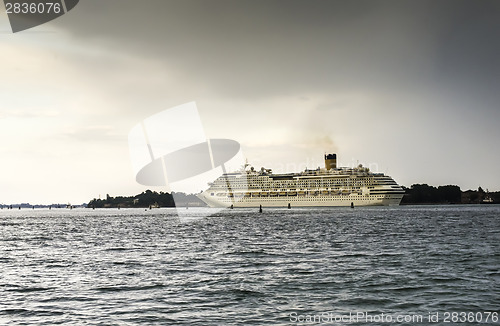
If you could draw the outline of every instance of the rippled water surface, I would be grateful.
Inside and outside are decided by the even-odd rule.
[[[254,209],[237,209],[218,212],[213,216],[203,217],[207,209],[190,209],[187,218],[179,219],[173,209],[141,210],[94,210],[84,209],[64,210],[0,210],[0,324],[25,325],[83,324],[92,325],[234,325],[277,325],[326,323],[338,324],[326,316],[366,313],[376,317],[381,315],[422,315],[426,325],[429,313],[440,313],[438,324],[449,325],[455,323],[444,323],[444,312],[500,312],[500,206],[404,206],[389,208],[269,209],[260,214]],[[366,320],[350,320],[341,324],[365,324]],[[324,319],[308,323],[308,319],[321,314]],[[490,318],[486,324],[485,324],[500,325]],[[387,324],[373,319],[373,324]]]

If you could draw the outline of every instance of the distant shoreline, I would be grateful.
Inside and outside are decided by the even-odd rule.
[[[425,205],[440,204],[444,205],[449,204],[475,204],[490,203],[488,204],[500,203],[500,192],[488,192],[479,187],[477,191],[473,190],[462,191],[459,186],[453,185],[448,185],[435,187],[424,184],[414,184],[409,188],[403,187],[405,194],[400,205]],[[112,208],[139,207],[143,208],[154,207],[187,207],[206,207],[205,203],[199,199],[194,194],[174,193],[170,194],[161,192],[159,193],[147,190],[135,196],[127,197],[112,197],[107,195],[106,199],[93,199],[87,205],[87,207],[94,208],[108,207]]]
[[[126,197],[122,196],[113,197],[107,194],[105,199],[93,199],[86,203],[76,205],[66,204],[52,204],[48,205],[24,203],[18,204],[0,204],[0,209],[38,209],[42,208],[51,209],[95,208],[146,208],[169,207],[204,207],[208,206],[193,194],[158,192],[147,190],[140,194]],[[493,192],[485,191],[480,187],[476,190],[470,190],[462,191],[459,186],[453,185],[440,186],[436,187],[425,184],[415,184],[408,188],[403,186],[405,193],[400,205],[404,206],[415,205],[458,205],[462,204],[466,205],[471,204],[485,205],[492,204],[500,204],[500,191]]]
[[[44,210],[48,211],[51,210],[55,211],[80,210],[92,210],[93,208],[82,205],[76,206],[70,209],[70,208],[63,207],[55,208],[53,207],[49,209],[49,206],[43,205],[33,205],[35,206],[25,207],[13,206],[12,210],[4,206],[0,211],[7,211],[11,210],[14,211],[39,210],[37,211]],[[480,207],[499,206],[500,203],[484,204],[478,204],[446,203],[403,203],[397,206],[391,206],[394,207],[402,206],[406,207],[437,206],[482,206]],[[143,209],[150,210],[170,208],[176,208],[175,206],[163,207],[162,206],[156,207],[119,207],[100,207],[95,209],[113,210],[128,209]],[[294,209],[303,209],[326,208],[320,206],[316,207],[312,206],[310,207],[295,207]],[[327,208],[334,210],[335,209],[345,208],[348,206],[332,206]],[[389,206],[378,206],[374,205],[372,206],[360,206],[355,208],[385,207]],[[187,206],[189,208],[210,208],[206,205],[204,206]],[[286,207],[284,206],[282,207],[270,207],[270,209],[278,209]],[[186,208],[186,206],[181,206],[177,206],[177,208]],[[235,208],[236,210],[240,208]]]

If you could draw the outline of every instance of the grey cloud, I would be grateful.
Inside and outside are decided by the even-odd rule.
[[[484,36],[480,30],[470,30],[470,35],[448,44],[442,41],[450,31],[462,28],[464,11],[479,12],[469,19],[482,18],[481,26],[497,26],[500,20],[495,12],[498,2],[492,1],[428,1],[235,1],[127,1],[119,0],[89,1],[83,3],[60,25],[87,42],[121,52],[127,52],[145,58],[161,59],[178,74],[197,81],[220,94],[230,97],[257,97],[308,93],[312,90],[330,92],[340,89],[363,88],[391,89],[416,87],[434,77],[436,67],[466,75],[476,62],[481,61],[485,65],[497,62],[495,57],[476,47],[475,52],[467,49],[483,42]],[[498,35],[497,30],[486,35],[487,41]],[[490,15],[480,15],[488,7],[493,8]],[[442,61],[451,51],[454,59]],[[479,83],[489,77],[477,75]]]
[[[489,92],[491,96],[497,94],[497,86],[500,82],[500,44],[499,40],[500,32],[500,2],[491,2],[485,1],[476,6],[459,6],[455,7],[456,15],[456,24],[449,26],[442,34],[439,40],[438,56],[435,71],[435,76],[439,81],[450,80],[464,88],[475,90],[479,89],[483,92]]]

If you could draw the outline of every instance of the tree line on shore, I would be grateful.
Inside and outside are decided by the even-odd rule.
[[[500,203],[500,192],[486,192],[480,187],[476,190],[472,190],[462,191],[458,185],[452,185],[440,186],[436,187],[425,184],[414,184],[409,188],[403,187],[405,194],[400,204],[470,204],[493,203]]]
[[[415,184],[408,188],[403,186],[405,194],[400,204],[464,204],[500,203],[500,192],[486,192],[480,187],[476,190],[472,190],[462,191],[459,186],[453,185],[448,185],[435,187],[425,184]],[[87,205],[88,208],[114,208],[118,207],[125,208],[170,207],[181,206],[204,206],[204,203],[194,195],[188,195],[181,193],[156,192],[150,190],[146,190],[140,194],[133,196],[126,197],[122,196],[113,197],[108,194],[105,199],[92,199]]]
[[[177,201],[177,205],[185,206],[189,205],[196,206],[200,206],[202,202],[194,195],[187,195],[183,193],[175,193],[159,192],[147,190],[140,194],[133,196],[126,197],[122,196],[113,197],[108,194],[106,195],[106,199],[92,199],[87,205],[88,208],[136,208],[159,207],[175,207]]]

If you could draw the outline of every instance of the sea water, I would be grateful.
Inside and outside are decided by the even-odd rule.
[[[0,210],[0,324],[15,325],[269,325],[304,325],[308,324],[357,325],[419,324],[424,325],[499,325],[500,295],[500,205],[451,206],[423,206],[284,209],[240,209],[217,211],[192,208],[179,219],[175,209],[67,209]]]

